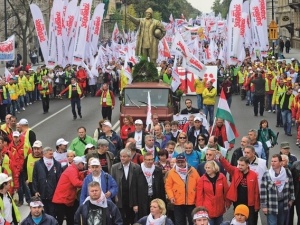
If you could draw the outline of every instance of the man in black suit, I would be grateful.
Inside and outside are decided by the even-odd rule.
[[[147,133],[143,131],[143,124],[142,120],[138,119],[137,119],[134,124],[135,124],[135,131],[128,134],[128,138],[134,138],[136,141],[136,145],[137,149],[140,149],[145,147],[145,136]]]
[[[179,114],[192,114],[199,113],[199,110],[195,108],[192,107],[192,100],[190,99],[186,99],[185,102],[186,108],[180,111],[182,112]]]
[[[113,165],[111,170],[111,174],[113,178],[114,178],[118,185],[118,194],[115,198],[115,202],[121,213],[123,224],[126,225],[133,224],[135,215],[138,211],[138,203],[137,198],[138,188],[137,183],[138,179],[138,175],[141,169],[139,165],[131,162],[131,151],[127,149],[123,149],[120,153],[120,161],[122,162]]]

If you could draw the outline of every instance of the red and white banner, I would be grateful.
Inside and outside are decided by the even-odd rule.
[[[48,55],[46,63],[47,67],[54,68],[56,61],[57,57],[56,46],[55,27],[54,20],[54,16],[55,8],[53,7],[51,11],[50,17],[49,28],[49,33],[48,50]],[[55,2],[52,4],[55,5]],[[56,2],[59,0],[55,0]]]
[[[55,45],[56,65],[62,65],[64,52],[63,49],[63,12],[64,4],[62,4],[61,0],[55,0],[53,4],[53,7],[54,31],[55,36],[54,37]]]
[[[230,65],[236,65],[238,62],[238,57],[240,53],[239,51],[240,41],[243,41],[241,40],[240,39],[240,27],[242,15],[242,10],[243,0],[232,0],[230,5],[228,17],[228,21],[227,28],[228,26],[227,41],[227,63]]]
[[[84,59],[85,50],[87,34],[89,28],[90,14],[91,14],[92,0],[82,0],[80,6],[78,19],[78,23],[76,32],[76,36],[74,46],[74,51],[72,59],[72,63],[76,65],[81,65]]]
[[[46,27],[42,13],[39,7],[35,4],[30,4],[30,8],[37,35],[42,53],[44,59],[46,63],[48,59],[48,39],[47,34]]]
[[[104,12],[104,8],[105,4],[103,3],[101,3],[97,5],[94,11],[94,13],[91,20],[90,35],[90,46],[92,50],[92,54],[94,55],[97,53],[98,47],[98,43],[100,32],[101,25],[103,17]]]
[[[0,43],[0,61],[13,61],[15,57],[15,36],[13,35],[6,40],[7,41],[1,42]]]
[[[119,33],[119,29],[117,23],[115,23],[112,35],[112,40],[116,42],[118,42],[118,38],[120,31]]]

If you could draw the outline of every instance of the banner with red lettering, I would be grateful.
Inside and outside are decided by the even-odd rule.
[[[118,37],[120,32],[119,31],[118,25],[119,24],[115,23],[112,35],[112,40],[116,42],[118,42]]]
[[[42,54],[45,61],[46,63],[48,59],[48,39],[47,34],[46,27],[42,13],[39,7],[35,4],[30,4],[30,8],[37,35],[39,42]]]
[[[13,35],[6,40],[7,41],[1,42],[0,43],[0,61],[13,61],[15,57],[15,36]]]
[[[79,10],[79,14],[77,22],[78,23],[76,33],[74,47],[74,51],[72,59],[72,63],[76,65],[81,65],[84,59],[85,50],[87,34],[89,27],[90,16],[91,12],[92,0],[82,0],[80,6]]]
[[[47,67],[54,68],[57,58],[56,40],[55,33],[55,28],[54,19],[55,11],[56,11],[54,7],[53,7],[50,14],[49,27],[49,33],[48,50],[47,61],[45,61],[47,66]],[[56,1],[57,2],[59,0],[55,0],[55,1],[53,4],[54,6]]]
[[[56,61],[55,59],[56,65],[62,65],[64,52],[63,49],[63,32],[62,34],[63,28],[63,10],[64,4],[62,4],[61,0],[55,0],[53,4],[54,28],[54,33],[55,51]]]
[[[230,6],[228,16],[228,20],[227,28],[228,26],[227,41],[227,64],[232,65],[236,65],[238,62],[238,57],[240,53],[239,50],[240,42],[244,40],[240,40],[240,27],[242,15],[242,10],[243,0],[232,0]]]
[[[91,20],[90,35],[90,46],[92,50],[93,55],[95,55],[97,53],[98,47],[98,43],[100,32],[101,25],[103,17],[104,12],[104,8],[105,4],[103,3],[101,3],[97,5],[94,11],[94,13]]]

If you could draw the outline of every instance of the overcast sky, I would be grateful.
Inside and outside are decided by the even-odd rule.
[[[186,0],[195,8],[196,8],[202,12],[207,13],[211,12],[211,7],[214,1],[212,0]]]

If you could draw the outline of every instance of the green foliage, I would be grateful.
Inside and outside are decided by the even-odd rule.
[[[228,13],[231,1],[232,0],[222,0],[222,3],[221,0],[215,0],[212,7],[211,8],[213,12],[217,15],[220,13],[221,13],[222,18],[226,18],[226,17]]]
[[[132,75],[133,79],[133,82],[157,82],[159,81],[158,72],[156,67],[154,63],[150,62],[147,60],[143,58],[142,58],[139,63],[137,63],[134,67]]]
[[[190,3],[187,2],[187,0],[151,0],[152,1],[146,0],[127,0],[127,4],[134,4],[135,12],[136,10],[137,17],[141,18],[144,17],[144,13],[150,6],[153,10],[155,15],[155,12],[160,12],[162,21],[169,22],[169,18],[170,14],[172,14],[174,18],[180,18],[182,13],[187,19],[190,18],[194,18],[201,13],[200,12],[200,11],[192,7]]]
[[[130,30],[134,30],[136,29],[136,25],[130,21],[131,20],[126,19],[125,10],[126,10],[126,14],[129,14],[134,17],[137,17],[137,14],[136,14],[134,6],[132,4],[130,5],[124,6],[122,10],[122,15],[123,13],[122,17],[123,19],[122,24],[125,30],[126,31]],[[126,24],[125,22],[126,20]],[[125,8],[126,6],[126,9]]]

